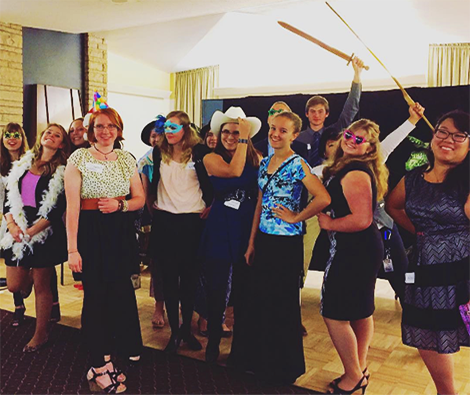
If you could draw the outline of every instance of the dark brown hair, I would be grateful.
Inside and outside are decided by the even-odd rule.
[[[19,154],[18,158],[22,156],[29,148],[27,140],[25,133],[23,129],[19,124],[15,123],[8,123],[3,129],[0,135],[0,170],[1,176],[6,176],[9,172],[11,168],[12,160],[10,153],[3,143],[4,132],[12,132],[10,133],[19,132],[22,138],[22,143],[19,149]]]

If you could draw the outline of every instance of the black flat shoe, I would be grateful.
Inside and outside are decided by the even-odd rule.
[[[164,350],[165,353],[170,354],[176,354],[181,341],[181,339],[178,335],[174,334],[172,334],[167,345]]]
[[[202,349],[202,345],[201,344],[196,338],[193,334],[189,334],[182,338],[182,341],[187,344],[188,348],[194,351],[198,351]]]
[[[209,341],[206,347],[205,357],[205,361],[208,363],[216,363],[217,360],[219,356],[220,351],[219,348],[220,340],[218,341],[211,341],[211,339],[209,339]]]

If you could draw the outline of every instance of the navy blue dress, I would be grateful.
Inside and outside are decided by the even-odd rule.
[[[247,164],[241,176],[234,178],[223,178],[211,176],[210,180],[213,186],[215,198],[203,232],[200,249],[200,255],[202,263],[202,274],[204,278],[208,305],[208,323],[209,335],[213,334],[217,336],[220,330],[224,311],[226,306],[226,295],[230,274],[233,269],[232,286],[232,296],[234,307],[234,323],[232,347],[234,354],[244,354],[244,351],[235,351],[241,348],[245,349],[247,343],[243,340],[248,334],[250,329],[244,314],[246,310],[245,304],[250,302],[248,296],[250,285],[250,268],[246,265],[244,257],[248,244],[258,193],[257,181],[258,169]],[[226,204],[238,206],[238,208],[231,207]]]

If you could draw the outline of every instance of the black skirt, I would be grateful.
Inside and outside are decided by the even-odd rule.
[[[38,242],[33,245],[33,249],[32,253],[29,249],[23,250],[23,258],[19,261],[12,258],[12,249],[6,249],[3,254],[6,266],[14,267],[19,266],[25,268],[45,268],[54,266],[67,261],[67,246],[65,226],[61,220],[51,223],[52,231],[43,244]],[[30,227],[37,218],[38,212],[38,208],[27,206],[23,208],[29,225]]]
[[[301,277],[303,268],[303,236],[284,236],[270,235],[259,232],[256,239],[253,272],[254,295],[253,302],[254,312],[253,343],[253,371],[261,377],[273,381],[292,383],[305,372],[305,367],[301,326],[301,314],[299,294]]]
[[[81,210],[79,219],[78,242],[78,250],[82,258],[82,269],[83,277],[85,278],[103,281],[114,281],[128,278],[135,273],[139,273],[139,264],[138,245],[134,223],[134,214],[131,212],[116,212],[108,214],[104,214],[97,210]]]

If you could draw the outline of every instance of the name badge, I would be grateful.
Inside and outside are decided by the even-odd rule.
[[[90,163],[86,163],[86,169],[93,172],[102,173],[104,169],[104,165],[100,164]]]
[[[234,209],[237,210],[239,209],[241,203],[239,201],[231,199],[232,200],[225,201],[224,204],[226,206]]]
[[[384,271],[387,272],[393,272],[394,270],[392,260],[393,259],[387,258],[383,260]]]
[[[311,150],[311,146],[308,142],[307,145],[307,150]]]
[[[415,273],[413,272],[409,273],[405,273],[405,283],[408,284],[414,284],[415,282]]]
[[[187,168],[189,170],[195,170],[195,162],[188,162],[187,165],[186,169]]]

